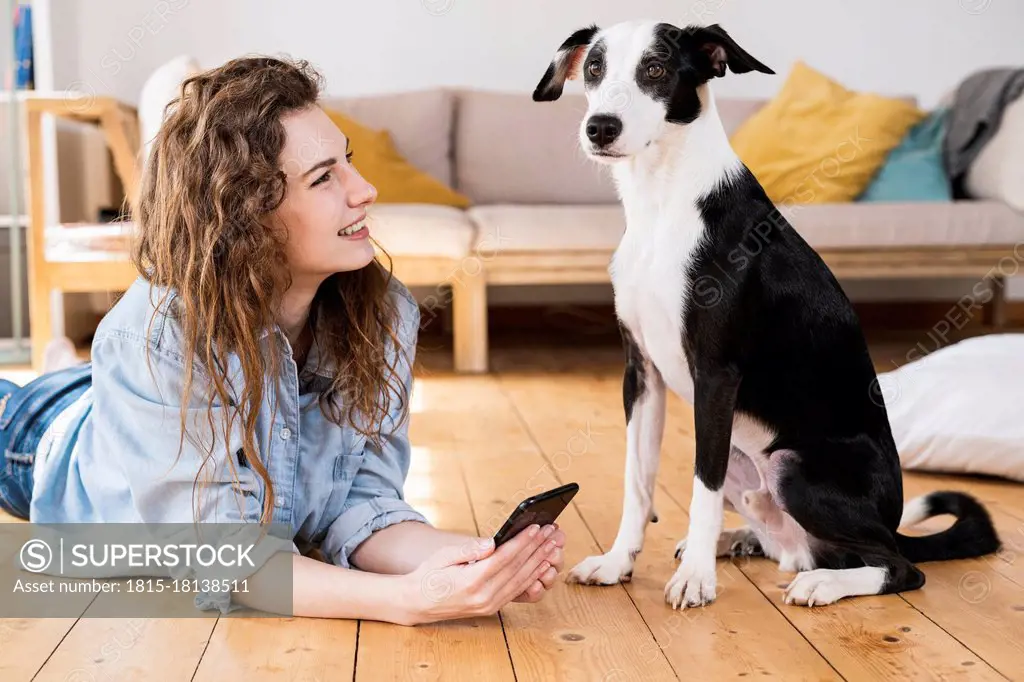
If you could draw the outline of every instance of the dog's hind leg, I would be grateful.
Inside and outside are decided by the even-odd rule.
[[[834,554],[845,557],[841,563],[849,564],[850,559],[854,557],[864,564],[856,567],[834,568],[820,568],[799,573],[787,587],[784,598],[786,603],[810,606],[830,604],[847,597],[886,594],[914,590],[924,585],[925,576],[918,568],[901,556],[882,548],[848,548],[844,551],[836,546]]]
[[[653,499],[664,427],[666,403],[666,387],[661,374],[643,355],[627,330],[623,326],[622,330],[627,360],[623,385],[623,396],[627,428],[627,445],[623,510],[618,533],[611,549],[605,554],[586,558],[571,570],[567,577],[567,581],[588,584],[612,584],[631,579],[635,558],[642,549],[645,529],[654,514]]]
[[[785,602],[809,606],[829,604],[847,597],[893,593],[918,589],[925,583],[925,575],[898,552],[895,536],[895,522],[888,523],[881,511],[900,488],[891,488],[883,478],[845,479],[845,487],[816,483],[821,472],[811,467],[822,465],[793,454],[782,468],[773,472],[770,483],[780,496],[788,512],[809,535],[814,569],[799,572],[785,591]]]

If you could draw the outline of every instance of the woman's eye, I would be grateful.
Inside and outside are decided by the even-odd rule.
[[[591,76],[595,78],[600,77],[602,70],[601,64],[597,61],[592,61],[588,66],[588,71]]]
[[[319,185],[327,181],[330,177],[331,171],[326,171],[313,182],[311,186],[314,187]]]
[[[647,73],[648,77],[655,80],[660,78],[665,75],[665,68],[660,64],[652,64],[647,67]]]
[[[346,154],[346,159],[350,164],[353,158],[354,154],[354,152],[353,151],[347,151]]]

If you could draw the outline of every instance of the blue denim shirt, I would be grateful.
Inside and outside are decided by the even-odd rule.
[[[192,523],[194,514],[193,485],[205,454],[185,439],[178,457],[181,403],[185,372],[181,331],[175,319],[156,307],[161,291],[139,278],[101,321],[92,344],[93,384],[78,401],[61,413],[37,451],[30,519],[38,523],[97,522]],[[406,394],[382,425],[382,449],[353,428],[329,422],[317,406],[317,392],[329,379],[329,371],[320,370],[303,388],[284,333],[277,328],[263,332],[264,349],[279,348],[281,372],[279,385],[268,388],[257,422],[256,443],[273,483],[276,502],[272,522],[290,525],[294,535],[292,552],[317,546],[330,562],[348,568],[351,552],[375,531],[402,521],[427,521],[404,501],[403,486],[411,462],[407,418],[397,425],[400,407],[408,403],[419,322],[419,308],[405,287],[393,279],[391,290],[400,313],[397,332],[408,360],[398,364]],[[208,464],[203,475],[212,485],[199,491],[199,521],[233,523],[258,521],[266,492],[261,479],[238,458],[231,467],[225,452],[239,453],[243,445],[240,431],[233,434],[229,450],[224,447],[222,426],[211,433],[206,420],[206,399],[197,388],[188,402],[193,425],[214,440],[215,468]],[[233,611],[230,595],[203,595],[196,600],[199,607]],[[240,371],[236,356],[228,361],[229,375]],[[226,418],[226,409],[215,403],[214,419]],[[315,346],[307,361],[309,368],[318,366]],[[203,376],[197,366],[194,384],[201,385]],[[280,337],[280,344],[268,343],[272,334]]]

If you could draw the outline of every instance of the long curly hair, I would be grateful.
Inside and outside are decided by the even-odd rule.
[[[193,512],[199,516],[196,492],[204,469],[216,467],[215,441],[222,440],[235,482],[238,453],[266,485],[260,523],[271,520],[275,494],[265,462],[257,446],[256,429],[266,389],[276,390],[280,378],[279,341],[271,331],[290,280],[284,253],[287,231],[272,227],[271,215],[284,199],[287,184],[280,157],[287,137],[281,117],[318,104],[322,78],[308,63],[260,56],[241,58],[186,79],[168,107],[145,166],[134,210],[139,232],[132,249],[132,261],[147,280],[162,292],[158,307],[166,304],[181,326],[185,372],[178,457],[186,436],[205,454],[193,487]],[[379,446],[380,428],[396,398],[406,403],[399,372],[398,311],[389,290],[391,270],[377,259],[358,271],[336,273],[323,282],[313,299],[309,321],[318,355],[332,370],[331,384],[319,393],[318,406],[331,422],[350,425]],[[195,388],[206,394],[206,427],[214,437],[204,444],[187,425]],[[243,453],[230,452],[232,444],[240,431]],[[237,369],[228,370],[232,354],[237,358]],[[214,418],[215,411],[227,412],[227,419]]]

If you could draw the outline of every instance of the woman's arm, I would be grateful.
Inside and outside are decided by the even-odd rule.
[[[441,530],[426,524],[415,522],[403,522],[382,529],[374,533],[361,544],[350,556],[350,563],[361,570],[384,574],[405,574],[413,572],[431,555],[443,547],[464,545],[478,541],[477,538],[458,533]]]
[[[398,576],[383,575],[342,568],[297,554],[279,552],[247,580],[247,591],[234,593],[232,602],[250,608],[290,616],[362,619],[369,619],[401,624],[412,624],[415,620],[412,605],[394,597],[401,592],[402,578]],[[292,577],[292,589],[290,594],[281,589],[280,577],[290,570]]]
[[[558,532],[550,526],[543,529],[533,526],[496,550],[492,543],[460,537],[460,542],[445,545],[429,554],[412,572],[400,575],[373,573],[339,567],[298,555],[282,552],[276,554],[247,580],[247,592],[235,592],[234,603],[267,612],[306,617],[369,619],[405,625],[413,625],[457,618],[490,615],[514,600],[550,570],[552,552],[559,551],[551,538]],[[291,562],[292,590],[290,596],[281,590],[280,577],[288,568],[287,562]]]
[[[404,522],[383,529],[374,533],[353,552],[350,558],[352,565],[366,571],[384,574],[402,574],[414,572],[428,557],[444,547],[457,547],[479,542],[481,538],[443,530],[421,523]],[[552,555],[552,565],[560,569],[562,564],[562,548],[564,544],[564,534],[555,525],[551,538],[556,542],[557,551]]]

